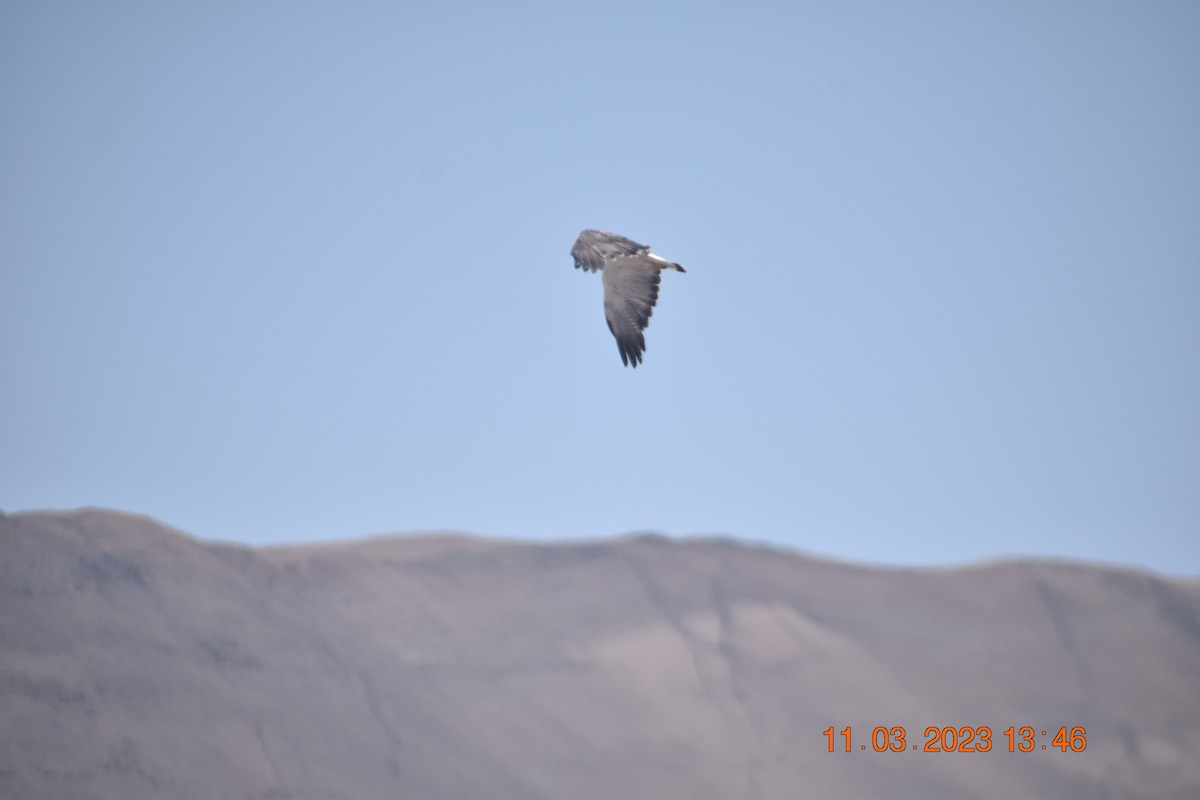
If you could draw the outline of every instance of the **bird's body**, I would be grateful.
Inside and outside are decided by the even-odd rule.
[[[576,267],[589,271],[603,271],[605,317],[610,331],[616,340],[623,363],[635,367],[641,362],[646,348],[643,331],[647,326],[657,299],[662,269],[670,269],[687,272],[682,266],[651,253],[650,248],[620,235],[591,229],[581,231],[571,251]]]

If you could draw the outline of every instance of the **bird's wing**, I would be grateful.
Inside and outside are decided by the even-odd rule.
[[[658,297],[660,279],[660,268],[645,255],[622,256],[607,262],[603,271],[604,301],[605,315],[608,326],[616,340],[623,363],[636,367],[641,361],[646,346],[643,331],[647,326]]]
[[[649,247],[622,236],[607,232],[589,229],[581,232],[571,250],[575,263],[575,267],[591,271],[601,270],[613,259],[618,257],[645,254],[649,252]]]

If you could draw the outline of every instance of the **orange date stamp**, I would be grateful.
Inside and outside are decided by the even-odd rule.
[[[919,740],[910,743],[909,731],[903,726],[877,726],[872,729],[866,744],[855,740],[851,725],[839,731],[832,725],[821,733],[826,738],[827,752],[860,752],[987,753],[996,749],[1001,752],[1024,753],[1057,749],[1061,752],[1084,752],[1087,746],[1086,729],[1081,726],[1042,729],[1031,726],[1008,726],[993,743],[993,729],[988,726],[927,726]]]

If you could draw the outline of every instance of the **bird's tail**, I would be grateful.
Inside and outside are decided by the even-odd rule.
[[[651,260],[657,264],[659,269],[673,269],[685,273],[687,271],[683,266],[677,263],[670,262],[666,259],[656,254],[648,252],[644,254]]]

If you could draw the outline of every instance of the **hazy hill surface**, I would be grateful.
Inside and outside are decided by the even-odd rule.
[[[263,549],[200,543],[145,518],[92,510],[0,516],[0,795],[8,798],[417,797],[703,798],[708,797],[1200,797],[1200,584],[1111,567],[1018,562],[936,571],[869,569],[724,541],[642,537],[583,544],[517,544],[450,536],[383,538],[343,544]],[[991,726],[992,752],[923,753],[926,726]],[[875,753],[868,742],[874,726],[908,726],[906,751]],[[1063,725],[1086,727],[1086,751],[1061,753],[1050,740]],[[1009,755],[1003,729],[1034,726],[1039,750]],[[828,753],[825,728],[853,727],[853,753]]]

